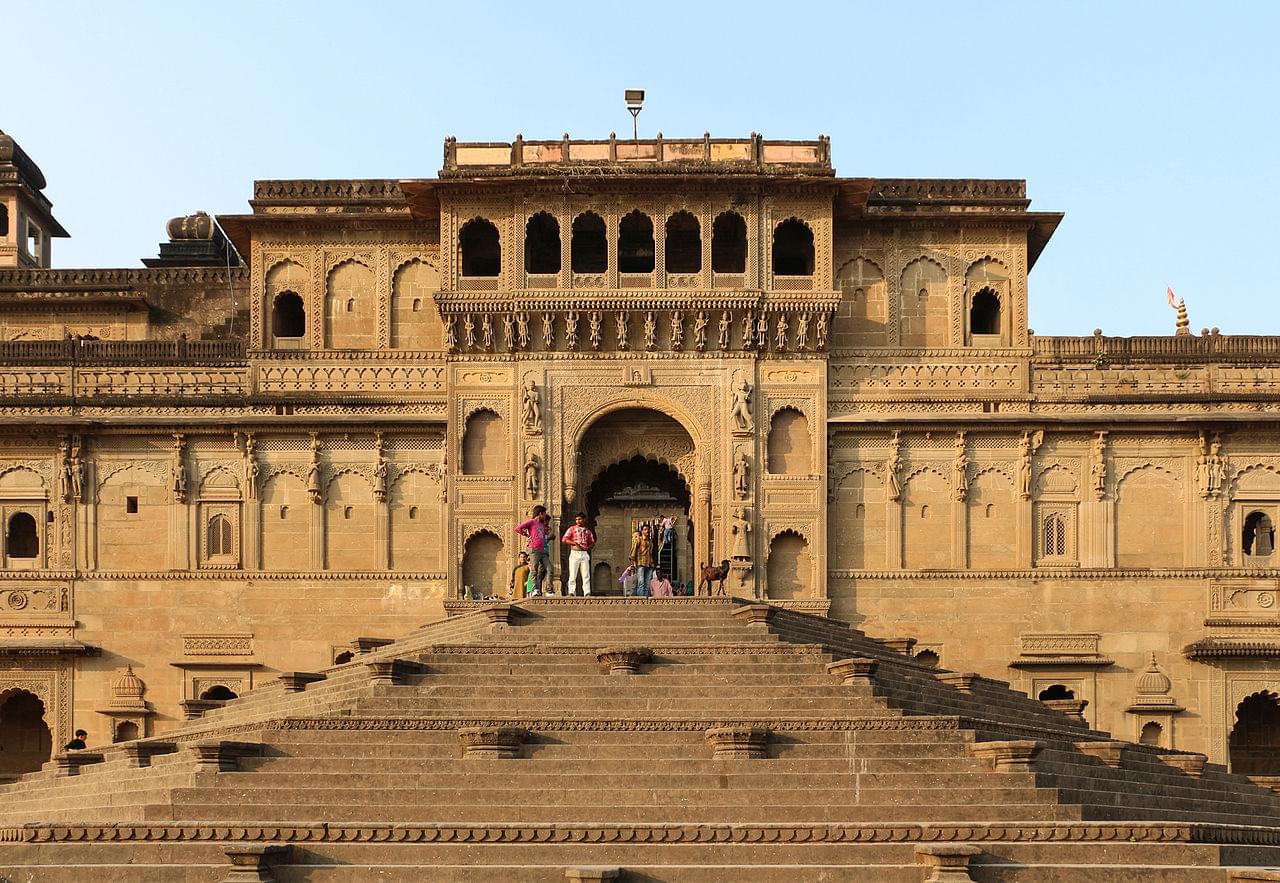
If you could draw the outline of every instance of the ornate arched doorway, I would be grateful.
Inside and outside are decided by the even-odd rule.
[[[6,778],[37,770],[50,759],[52,752],[52,738],[49,726],[45,720],[45,705],[41,699],[28,691],[19,689],[0,695],[0,746],[4,747],[0,754],[0,778]]]
[[[627,408],[602,415],[583,434],[577,448],[576,487],[584,488],[580,501],[566,500],[565,520],[568,524],[577,510],[585,511],[599,541],[593,553],[593,567],[608,563],[613,579],[608,586],[593,585],[594,594],[622,594],[618,580],[628,565],[632,531],[641,523],[650,523],[659,549],[659,566],[673,572],[673,582],[695,582],[701,529],[707,522],[695,504],[692,488],[696,486],[697,453],[694,440],[681,423],[667,415],[649,408]],[[663,522],[670,519],[672,532],[663,543]],[[567,569],[567,549],[562,549],[562,570]]]
[[[1246,775],[1280,775],[1280,697],[1270,692],[1259,692],[1246,697],[1236,708],[1236,721],[1229,738],[1230,766],[1231,772]]]

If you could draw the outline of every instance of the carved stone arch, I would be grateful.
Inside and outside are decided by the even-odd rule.
[[[201,470],[199,482],[199,493],[201,497],[209,496],[211,492],[216,493],[220,491],[224,496],[227,491],[234,490],[238,496],[241,486],[241,477],[230,467],[224,464],[217,464]]]
[[[1138,472],[1149,470],[1162,473],[1175,482],[1180,477],[1163,464],[1151,462],[1138,462],[1117,470],[1113,486],[1118,497],[1122,486],[1126,479]]]
[[[1267,462],[1254,461],[1242,465],[1233,471],[1230,483],[1230,496],[1234,498],[1241,490],[1241,486],[1250,476],[1265,473],[1275,476],[1275,484],[1280,486],[1280,466]]]
[[[947,481],[947,477],[935,464],[925,464],[910,470],[905,476],[902,483],[905,485],[918,475],[927,472],[931,472],[943,481]]]
[[[811,535],[814,531],[812,524],[796,522],[770,522],[767,526],[768,538],[770,544],[780,536],[784,534],[794,534],[812,545],[813,540]]]
[[[968,484],[971,488],[979,478],[989,473],[996,473],[1013,483],[1015,480],[1011,467],[1007,464],[984,464],[974,471],[972,475],[968,478]]]
[[[370,481],[369,470],[363,467],[348,466],[344,466],[336,469],[327,477],[324,485],[325,495],[325,500],[329,499],[331,486],[336,480],[345,475],[353,475],[362,479],[368,486]],[[368,490],[372,491],[371,485]]]
[[[950,275],[946,266],[943,261],[939,259],[939,256],[932,254],[919,254],[903,263],[901,274],[899,272],[899,277],[904,276],[909,269],[916,264],[921,263],[930,263],[934,265],[946,275]]]
[[[815,568],[817,557],[808,533],[813,532],[800,523],[785,523],[776,525],[770,524],[768,530],[769,537],[765,565],[767,598],[781,600],[797,600],[816,596]]]
[[[874,479],[883,488],[884,477],[881,467],[858,463],[851,464],[838,464],[832,467],[833,479],[833,490],[838,491],[848,479],[856,473],[861,473]]]
[[[616,411],[639,409],[654,410],[671,418],[683,427],[693,441],[695,448],[700,451],[705,449],[709,431],[683,404],[670,398],[642,389],[634,389],[625,393],[618,393],[583,410],[569,427],[565,435],[572,451],[578,450],[587,431],[601,419]]]
[[[490,524],[473,524],[465,527],[460,537],[461,546],[465,547],[467,543],[477,536],[484,534],[489,534],[495,536],[504,550],[508,549],[508,544],[504,538],[502,532],[496,525]]]
[[[0,483],[7,476],[21,473],[25,473],[34,476],[39,489],[47,492],[48,488],[48,483],[46,477],[36,468],[27,464],[8,464],[0,468]]]
[[[275,466],[266,470],[266,474],[263,480],[264,490],[267,484],[282,474],[290,475],[305,483],[306,481],[306,471],[292,466]]]
[[[886,275],[882,262],[871,257],[862,251],[858,251],[852,257],[840,264],[835,273],[835,277],[837,280],[841,278],[845,269],[859,261],[872,265],[881,273],[882,277]]]
[[[1061,494],[1076,494],[1079,490],[1079,479],[1073,470],[1063,463],[1053,462],[1036,471],[1034,489],[1037,497],[1046,493]],[[1070,482],[1070,488],[1048,490],[1048,482],[1058,476]]]
[[[407,464],[403,465],[389,464],[392,473],[388,481],[388,491],[392,490],[398,484],[409,475],[418,474],[438,482],[440,478],[439,473],[434,473],[426,466],[419,464]]]
[[[167,482],[167,466],[163,463],[152,461],[119,461],[98,464],[96,471],[96,488],[100,492],[109,481],[116,476],[131,470],[162,483]]]

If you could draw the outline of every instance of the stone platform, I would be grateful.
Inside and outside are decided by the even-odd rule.
[[[463,611],[321,673],[290,673],[162,737],[58,756],[41,771],[0,787],[0,876],[40,881],[605,880],[663,881],[774,880],[1190,881],[1275,878],[1262,868],[1280,865],[1280,797],[1193,755],[1120,742],[995,680],[930,668],[840,622],[738,599],[542,598]]]

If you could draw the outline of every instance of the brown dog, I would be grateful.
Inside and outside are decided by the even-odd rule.
[[[710,584],[718,581],[718,591],[714,594],[725,595],[724,582],[730,571],[730,564],[729,560],[724,560],[719,565],[713,566],[704,565],[701,570],[701,578],[698,588],[700,594],[703,586],[707,587],[708,595],[712,595]]]

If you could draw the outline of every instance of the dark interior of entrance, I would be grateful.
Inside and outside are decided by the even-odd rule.
[[[37,770],[50,759],[52,750],[51,732],[44,718],[46,709],[43,702],[36,696],[26,691],[19,690],[6,695],[0,703],[0,762],[0,780],[7,780],[20,774]]]
[[[638,456],[612,465],[600,473],[588,490],[586,512],[599,540],[592,556],[592,589],[594,594],[622,595],[623,587],[619,581],[628,566],[632,533],[640,524],[649,523],[658,551],[658,565],[670,574],[673,585],[693,579],[692,552],[693,526],[690,521],[690,491],[680,475],[671,467],[654,460]],[[662,522],[669,517],[673,523],[671,535],[663,544]]]
[[[1244,775],[1280,775],[1280,697],[1270,692],[1261,692],[1246,697],[1237,707],[1235,724],[1230,736],[1229,747],[1231,772]]]

